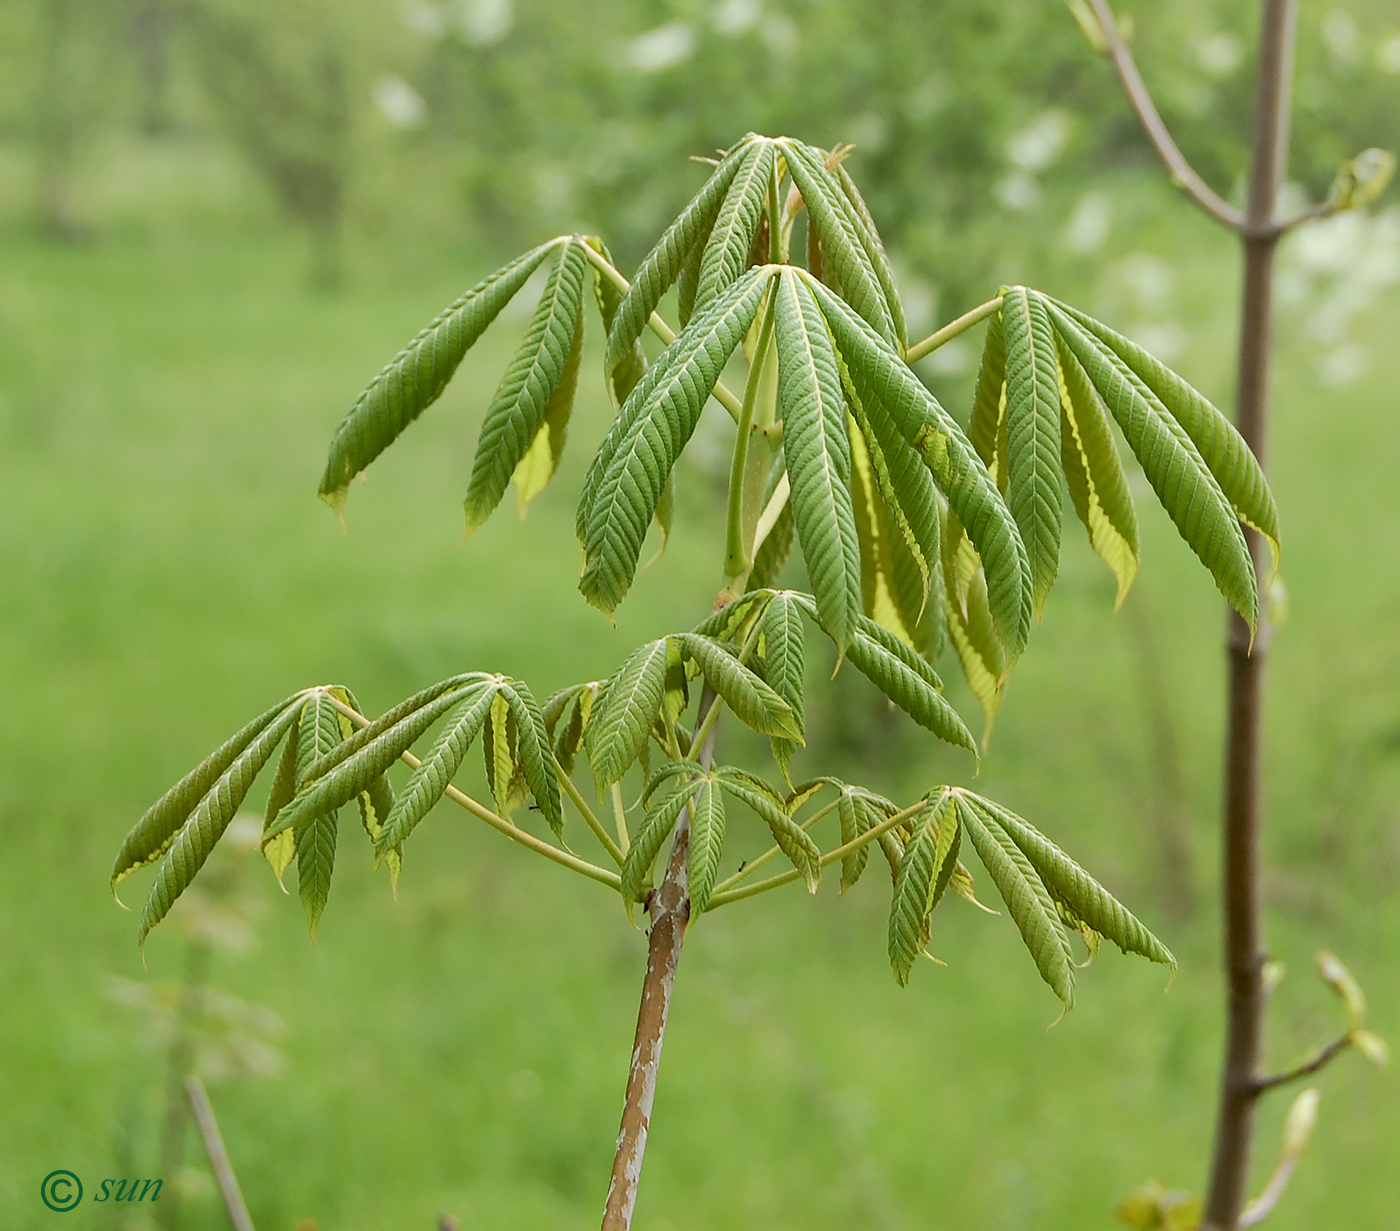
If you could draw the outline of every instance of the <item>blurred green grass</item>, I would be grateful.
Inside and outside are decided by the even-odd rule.
[[[106,872],[123,832],[157,794],[252,712],[311,681],[349,682],[373,711],[446,672],[481,667],[525,675],[537,692],[605,674],[637,640],[695,622],[713,595],[718,544],[702,471],[684,474],[678,534],[610,625],[577,596],[571,498],[609,411],[587,382],[563,472],[522,524],[505,511],[462,548],[459,505],[480,407],[515,339],[489,335],[447,394],[350,495],[348,536],[312,495],[330,430],[361,385],[407,337],[491,263],[473,252],[363,245],[340,297],[307,292],[296,242],[252,223],[222,231],[132,230],[91,246],[56,247],[13,229],[0,234],[0,812],[7,843],[1,876],[0,1201],[8,1227],[49,1227],[34,1189],[54,1167],[114,1176],[119,1138],[152,1175],[162,1059],[102,990],[109,972],[141,977],[134,923],[106,898]],[[687,943],[654,1122],[640,1215],[651,1228],[1107,1228],[1116,1198],[1148,1176],[1198,1187],[1211,1128],[1219,1014],[1211,886],[1220,715],[1220,604],[1207,579],[1157,514],[1147,516],[1138,604],[1163,661],[1183,759],[1201,908],[1189,923],[1166,919],[1147,807],[1156,782],[1124,619],[1112,617],[1110,579],[1073,534],[1058,592],[1013,683],[979,787],[1031,816],[1156,925],[1183,963],[1169,996],[1160,971],[1105,952],[1063,1022],[1008,925],[952,903],[937,917],[931,964],[902,993],[887,974],[883,889],[776,894],[708,917]],[[217,985],[274,1008],[290,1025],[282,1076],[215,1088],[214,1099],[257,1225],[267,1231],[313,1216],[323,1231],[423,1227],[449,1209],[469,1228],[583,1227],[602,1204],[645,947],[610,897],[444,810],[414,836],[397,904],[348,826],[319,948],[308,945],[299,906],[260,874],[255,887],[269,905],[253,955],[217,961]],[[1375,1029],[1400,1038],[1394,955],[1400,936],[1400,776],[1399,507],[1391,495],[1400,431],[1383,368],[1340,394],[1320,391],[1299,348],[1281,349],[1273,465],[1283,515],[1290,619],[1277,638],[1270,694],[1270,941],[1292,968],[1271,1021],[1273,1057],[1284,1064],[1340,1020],[1309,965],[1319,943],[1340,951],[1370,992]],[[1391,1227],[1400,1109],[1392,1085],[1347,1056],[1326,1077],[1320,1131],[1273,1226]],[[1226,402],[1234,284],[1231,247],[1190,218],[1139,239],[1171,255],[1191,301],[1191,345],[1177,366]],[[908,794],[969,767],[889,724],[844,675],[814,715],[814,746],[873,765],[873,785]],[[166,928],[148,946],[153,977],[179,972],[183,942]],[[1360,328],[1382,354],[1400,323],[1394,296]],[[1259,1179],[1267,1173],[1286,1100],[1271,1101],[1262,1120]],[[188,1206],[193,1231],[224,1225],[208,1194]],[[116,1225],[87,1203],[64,1226]]]

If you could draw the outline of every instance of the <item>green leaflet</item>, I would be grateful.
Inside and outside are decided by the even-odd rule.
[[[792,740],[800,744],[805,742],[799,717],[784,698],[716,641],[693,633],[679,633],[672,637],[685,654],[695,660],[705,678],[741,722],[762,734]]]
[[[1137,573],[1139,552],[1138,529],[1134,506],[1106,413],[1083,368],[1059,335],[1056,339],[1061,371],[1062,461],[1074,509],[1086,529],[1095,552],[1109,565],[1117,581],[1116,606],[1121,606]]]
[[[484,279],[440,314],[385,366],[361,394],[334,434],[318,494],[338,511],[343,507],[351,480],[387,448],[422,411],[440,396],[463,356],[559,242],[553,240],[522,255]]]
[[[659,787],[677,776],[688,774],[696,776],[704,776],[708,771],[696,761],[686,759],[674,760],[668,759],[656,770],[649,774],[640,799],[644,807],[650,806],[652,798]]]
[[[606,375],[605,385],[614,407],[620,407],[647,369],[647,361],[638,336],[617,358],[616,364]],[[595,268],[594,289],[605,336],[610,336],[623,296],[614,283],[599,269]],[[583,240],[611,265],[616,266],[606,245],[600,237],[588,236]]]
[[[941,798],[932,802],[914,818],[911,835],[903,850],[894,882],[888,931],[888,952],[896,980],[902,987],[907,985],[915,961],[924,951],[928,941],[931,915],[947,886],[956,865],[960,841],[960,828],[957,810],[951,794],[945,791]]]
[[[969,440],[995,479],[1000,490],[1006,491],[1007,483],[1005,451],[998,448],[1005,433],[1004,425],[1006,402],[1006,350],[1002,311],[998,309],[989,322],[975,392],[968,432]]]
[[[794,716],[796,725],[801,729],[804,721],[805,635],[800,606],[790,594],[781,593],[774,596],[763,611],[761,630],[763,645],[763,673],[765,680],[788,705]],[[792,740],[774,736],[772,743],[774,754],[786,777],[795,745]]]
[[[484,766],[488,785],[500,815],[510,818],[513,810],[525,801],[525,786],[523,774],[519,768],[516,752],[517,731],[515,722],[506,699],[499,690],[492,700],[481,735]]]
[[[214,785],[257,737],[291,708],[294,721],[305,693],[298,693],[284,699],[244,726],[167,791],[138,821],[125,837],[113,866],[110,883],[114,894],[119,883],[135,871],[161,858],[170,848],[179,830]]]
[[[363,828],[373,845],[395,803],[395,796],[386,774],[371,781],[369,787],[359,792],[357,799]],[[396,847],[385,851],[384,862],[389,875],[392,890],[397,895],[397,886],[402,864],[401,849]]]
[[[677,301],[677,316],[680,327],[684,328],[693,315],[696,296],[698,291],[701,265],[709,238],[711,228],[706,228],[698,236],[682,264],[676,279]]]
[[[524,779],[540,810],[556,836],[562,838],[563,818],[559,784],[551,756],[549,736],[537,702],[527,687],[520,681],[508,679],[499,684],[499,694],[507,702],[516,731],[516,752]]]
[[[799,872],[811,893],[816,893],[821,874],[821,851],[804,829],[787,814],[780,796],[761,780],[733,767],[723,767],[716,772],[716,776],[730,794],[755,812],[768,824],[776,845]]]
[[[696,635],[742,643],[755,620],[761,619],[763,612],[778,592],[768,589],[754,588],[729,601],[715,610],[692,630]]]
[[[641,753],[661,706],[665,685],[667,661],[667,639],[661,638],[640,647],[626,660],[605,686],[592,711],[592,717],[584,733],[584,742],[600,799],[611,784],[618,781]]]
[[[825,155],[809,146],[784,137],[779,143],[793,181],[803,196],[811,229],[817,234],[822,256],[821,278],[890,346],[896,348],[901,345],[881,283],[861,238],[861,225],[841,186],[825,165]]]
[[[249,740],[210,784],[205,794],[173,835],[162,843],[162,854],[141,918],[138,943],[142,946],[151,929],[164,918],[178,897],[186,889],[233,818],[256,777],[296,721],[300,708],[298,696]]]
[[[834,174],[853,211],[858,225],[857,234],[880,284],[891,316],[897,348],[902,355],[907,348],[907,328],[891,265],[872,216],[854,181],[841,162],[834,169]]]
[[[334,867],[338,827],[338,809],[331,809],[304,822],[292,831],[297,858],[299,895],[307,915],[310,933],[314,943],[320,918],[329,894]],[[296,778],[299,787],[308,769],[342,742],[343,736],[339,714],[325,691],[317,691],[304,704],[297,725]]]
[[[889,535],[886,570],[891,599],[913,645],[934,660],[942,650],[943,616],[937,599],[941,577],[941,520],[936,487],[929,471],[880,404],[865,406],[847,381],[851,407],[868,452],[873,477],[889,519],[898,533]]]
[[[307,770],[307,782],[264,832],[264,845],[280,833],[339,807],[369,788],[436,721],[478,688],[496,679],[476,672],[438,684],[406,700],[314,762]]]
[[[682,812],[699,791],[704,780],[696,778],[680,783],[647,812],[645,820],[629,846],[621,870],[621,891],[629,919],[633,916],[633,908],[650,873],[651,867],[667,837],[675,826]]]
[[[974,547],[954,515],[948,512],[943,545],[946,613],[948,633],[969,685],[984,710],[983,745],[985,749],[1004,694],[1004,683],[1007,667],[1004,651],[996,635],[988,601],[985,578]]]
[[[891,535],[887,524],[889,517],[878,492],[866,441],[857,426],[852,422],[849,438],[851,457],[851,495],[859,549],[863,612],[902,637],[912,637],[900,616],[892,595]],[[838,647],[838,660],[844,660],[844,647]]]
[[[475,738],[481,732],[500,686],[493,681],[475,685],[466,690],[427,754],[413,772],[385,822],[375,844],[376,857],[381,858],[389,849],[401,846],[416,826],[442,797]]]
[[[690,909],[692,922],[705,909],[718,874],[725,831],[725,811],[722,793],[717,779],[707,775],[701,779],[692,807],[688,857]]]
[[[850,494],[851,460],[844,403],[835,350],[817,302],[795,273],[787,269],[777,281],[775,297],[777,350],[779,358],[778,403],[784,426],[784,450],[796,530],[816,598],[822,624],[844,654],[862,607],[860,552]]]
[[[1068,1009],[1073,1006],[1074,980],[1072,956],[1067,935],[1049,892],[1035,869],[1017,845],[998,827],[984,824],[984,814],[973,808],[961,793],[956,793],[957,808],[964,828],[1017,926],[1043,978]]]
[[[265,812],[263,831],[262,853],[284,891],[283,876],[296,855],[296,830],[290,829],[284,830],[269,840],[266,836],[272,828],[280,811],[295,795],[299,785],[297,770],[298,752],[300,744],[300,722],[305,706],[301,706],[292,724],[270,789]]]
[[[962,720],[941,694],[941,683],[931,666],[898,637],[869,618],[861,616],[848,652],[849,660],[895,704],[921,725],[945,741],[977,753],[976,744]],[[817,618],[815,608],[805,596],[797,596],[813,619]]]
[[[548,700],[542,710],[542,718],[552,739],[552,753],[565,774],[571,773],[578,753],[582,749],[585,735],[594,705],[602,689],[602,683],[593,682],[568,688]],[[567,713],[567,721],[561,721]]]
[[[564,367],[545,407],[542,421],[531,444],[514,469],[510,479],[516,488],[519,513],[523,518],[531,500],[542,492],[556,473],[566,442],[569,423],[575,401],[583,346],[583,314],[580,310],[576,317],[573,337]]]
[[[526,455],[545,421],[547,411],[554,410],[561,449],[562,435],[572,404],[572,388],[577,378],[577,360],[573,361],[571,378],[557,401],[554,396],[568,371],[576,342],[580,340],[584,281],[589,268],[580,239],[568,240],[554,265],[522,343],[507,370],[484,417],[464,506],[468,536],[493,513],[519,464]],[[552,464],[538,486],[543,487],[553,471]]]
[[[1001,313],[1005,350],[1008,502],[1028,553],[1035,610],[1039,617],[1058,570],[1062,518],[1060,392],[1054,333],[1042,301],[1022,286],[1005,288]]]
[[[840,828],[841,844],[844,846],[852,842],[870,827],[867,822],[867,814],[858,805],[856,796],[849,790],[843,788],[837,802],[837,809]],[[857,882],[862,874],[868,860],[869,848],[867,844],[843,856],[840,886],[842,894]]]
[[[1067,349],[1073,354],[1114,417],[1162,503],[1184,539],[1213,576],[1219,590],[1253,629],[1256,625],[1258,600],[1253,563],[1233,508],[1188,433],[1123,359],[1074,321],[1051,300],[1046,307]]]
[[[585,566],[578,586],[589,602],[610,614],[625,595],[635,573],[642,542],[675,461],[693,433],[702,409],[731,353],[754,320],[770,273],[758,268],[739,278],[691,321],[630,396],[590,466],[580,503],[579,524],[584,530]]]
[[[768,138],[756,138],[745,147],[705,245],[692,310],[701,310],[746,270],[750,250],[758,231],[774,168],[774,144]]]
[[[834,294],[819,283],[811,284],[846,364],[852,386],[864,407],[881,406],[905,441],[917,451],[978,549],[988,580],[989,599],[997,629],[1012,661],[1021,653],[1029,634],[1032,608],[1028,561],[1018,528],[1004,501],[961,429],[898,356]]]
[[[966,792],[966,801],[989,823],[1000,827],[1023,853],[1039,875],[1052,896],[1075,917],[1097,933],[1114,942],[1124,953],[1133,952],[1176,969],[1176,961],[1172,954],[1145,926],[1085,870],[1040,832],[1020,817],[992,801]]]
[[[1228,419],[1207,399],[1182,378],[1136,344],[1078,310],[1057,301],[1050,301],[1107,349],[1113,352],[1155,397],[1159,406],[1172,416],[1191,439],[1219,487],[1240,519],[1258,531],[1269,543],[1275,569],[1278,561],[1279,533],[1277,509],[1263,471],[1252,451]]]
[[[605,372],[611,377],[639,339],[652,312],[675,279],[698,238],[711,227],[742,159],[755,136],[751,134],[728,151],[706,183],[667,230],[640,266],[619,306],[609,332],[604,363]]]

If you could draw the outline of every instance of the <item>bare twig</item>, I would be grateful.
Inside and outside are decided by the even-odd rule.
[[[213,1109],[202,1081],[194,1074],[185,1079],[185,1091],[234,1231],[254,1231],[254,1226],[247,1210],[225,1147]]]
[[[1339,1037],[1320,1049],[1312,1056],[1293,1068],[1257,1079],[1252,1086],[1257,1094],[1285,1085],[1318,1072],[1339,1054],[1351,1045],[1351,1037],[1349,1033]]]
[[[1103,31],[1108,53],[1114,64],[1129,100],[1143,128],[1174,181],[1203,210],[1235,231],[1243,233],[1246,227],[1246,215],[1211,189],[1187,161],[1167,129],[1144,83],[1107,0],[1088,0]]]

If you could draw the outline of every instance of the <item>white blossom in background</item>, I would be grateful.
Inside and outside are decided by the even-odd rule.
[[[514,22],[513,0],[459,0],[457,23],[464,37],[475,46],[489,46],[499,42],[508,34]]]
[[[1109,196],[1104,192],[1092,191],[1082,196],[1068,219],[1063,235],[1064,243],[1073,253],[1090,254],[1101,250],[1108,238],[1112,222],[1112,205]]]
[[[1202,38],[1196,45],[1197,62],[1210,75],[1219,78],[1227,77],[1240,67],[1244,58],[1244,46],[1242,40],[1234,34],[1222,32]]]
[[[404,20],[409,29],[432,38],[441,37],[448,25],[448,14],[444,5],[431,3],[416,3],[408,5],[404,12]]]
[[[630,67],[641,73],[655,73],[677,65],[690,57],[695,48],[695,30],[686,22],[677,21],[656,28],[634,38],[626,47],[625,60]]]
[[[404,129],[419,128],[427,120],[427,106],[420,94],[407,82],[400,77],[385,73],[376,78],[373,87],[373,98],[380,111],[394,126]]]
[[[1189,330],[1172,313],[1176,274],[1167,262],[1147,252],[1130,253],[1112,267],[1109,276],[1111,284],[1118,295],[1125,299],[1134,315],[1121,332],[1166,363],[1171,363],[1183,352],[1190,339]]]
[[[1063,152],[1070,136],[1071,126],[1069,116],[1058,108],[1045,111],[1023,129],[1008,140],[1006,150],[1008,159],[1022,171],[1037,175],[1054,163]]]
[[[1376,59],[1378,67],[1383,71],[1394,74],[1400,74],[1400,33],[1383,40],[1377,48]]]
[[[1351,337],[1354,320],[1390,287],[1400,283],[1400,209],[1393,207],[1373,216],[1361,210],[1345,212],[1298,230],[1283,250],[1278,281],[1281,300],[1301,313],[1301,335],[1322,349],[1316,372],[1321,383],[1335,386],[1352,383],[1366,372],[1368,358],[1364,348]]]
[[[747,32],[757,24],[762,14],[762,0],[722,0],[714,9],[712,19],[715,30],[723,35],[734,36]]]
[[[1322,24],[1323,39],[1332,55],[1339,60],[1354,61],[1360,52],[1361,44],[1361,35],[1358,25],[1350,13],[1343,9],[1337,8],[1328,14]]]
[[[1040,114],[1029,125],[1012,136],[1006,144],[1006,156],[1015,169],[997,183],[996,192],[1002,203],[1013,210],[1025,211],[1037,204],[1041,196],[1037,175],[1053,164],[1063,152],[1071,131],[1070,117],[1060,109],[1050,109]]]

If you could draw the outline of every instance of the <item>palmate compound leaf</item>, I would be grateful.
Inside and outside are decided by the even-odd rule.
[[[804,737],[799,716],[781,695],[717,641],[694,633],[680,633],[670,638],[681,647],[682,654],[694,661],[707,681],[740,721],[759,733],[803,743]]]
[[[861,560],[851,497],[851,456],[837,356],[824,319],[810,291],[794,271],[785,269],[775,284],[776,336],[779,359],[778,404],[784,426],[784,457],[791,484],[790,506],[823,626],[844,654],[862,610]]]
[[[755,135],[750,134],[726,153],[710,177],[642,262],[619,306],[609,332],[604,363],[605,372],[611,380],[642,334],[652,313],[676,278],[697,241],[712,228],[724,198]]]
[[[860,616],[848,652],[848,658],[886,697],[922,726],[947,742],[977,754],[976,742],[957,713],[941,694],[941,682],[931,666],[895,635],[868,617]],[[820,624],[815,605],[807,595],[795,595],[796,600],[813,620]]]
[[[903,339],[899,337],[884,289],[862,237],[862,224],[840,183],[827,167],[824,153],[788,137],[778,142],[794,183],[802,194],[812,231],[817,235],[822,255],[821,277],[890,348],[902,349]]]
[[[667,664],[667,638],[659,638],[635,650],[604,686],[591,712],[591,718],[584,733],[584,743],[600,800],[610,785],[620,780],[642,751],[660,709],[665,687]]]
[[[986,813],[974,808],[961,792],[955,792],[954,796],[962,826],[1008,909],[1042,977],[1067,1008],[1072,1007],[1074,995],[1074,967],[1067,933],[1048,890],[1034,866],[1000,826],[988,823]]]
[[[1169,412],[1157,395],[1120,356],[1049,300],[1046,309],[1066,349],[1075,357],[1118,424],[1163,505],[1185,541],[1211,573],[1220,591],[1253,629],[1257,623],[1258,599],[1254,566],[1237,519],[1237,513],[1185,427]],[[1233,450],[1222,446],[1222,454],[1237,460]],[[1215,443],[1228,440],[1222,434]]]
[[[507,678],[500,685],[500,695],[505,699],[515,726],[518,767],[542,814],[556,836],[562,838],[563,818],[559,784],[551,756],[549,735],[538,704],[530,691],[521,681]]]
[[[1032,610],[1029,565],[1017,525],[990,476],[961,429],[895,352],[825,286],[810,282],[846,366],[852,388],[864,407],[881,406],[905,441],[922,457],[936,484],[966,528],[981,557],[987,579],[990,606],[1010,664],[1018,657],[1029,635]]]
[[[1000,312],[1004,336],[1006,384],[1004,420],[1008,485],[1006,497],[1027,549],[1036,614],[1040,615],[1058,571],[1062,510],[1060,386],[1054,334],[1045,306],[1022,286],[1005,288]]]
[[[696,428],[699,417],[725,363],[754,320],[772,274],[767,268],[750,270],[724,291],[682,331],[629,397],[585,476],[578,521],[585,547],[585,566],[578,586],[589,602],[610,615],[624,596],[635,573],[643,540],[676,460]]]
[[[410,342],[375,378],[361,394],[332,437],[327,465],[318,492],[336,510],[342,509],[351,480],[387,448],[422,411],[440,396],[464,355],[560,241],[555,240],[524,253],[477,284],[445,310]]]
[[[588,264],[582,239],[569,238],[556,259],[524,339],[506,371],[484,417],[464,505],[468,536],[476,530],[497,507],[509,482],[546,423],[547,412],[554,411],[555,429],[561,448],[577,378],[577,346],[581,341],[582,308]],[[532,472],[523,477],[541,489],[553,472],[547,444],[543,478]]]
[[[945,790],[932,798],[912,821],[912,831],[901,856],[893,888],[888,931],[888,948],[891,965],[900,987],[907,985],[914,963],[925,950],[929,937],[931,916],[947,887],[957,865],[960,846],[960,826],[958,812],[952,794]]]

